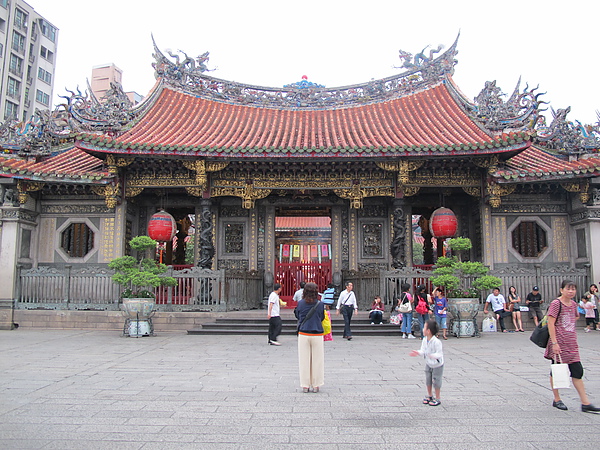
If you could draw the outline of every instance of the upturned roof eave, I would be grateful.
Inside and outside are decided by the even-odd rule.
[[[77,141],[76,146],[85,151],[107,154],[113,154],[133,156],[190,157],[195,158],[199,157],[221,159],[273,159],[284,158],[288,159],[321,158],[338,158],[342,160],[382,158],[436,158],[482,156],[511,153],[526,150],[531,144],[528,136],[519,135],[519,141],[512,144],[504,144],[499,140],[482,143],[468,143],[442,148],[431,148],[437,146],[412,146],[377,148],[350,148],[274,149],[241,148],[237,149],[225,148],[198,148],[194,147],[174,148],[159,145],[123,146],[117,147],[94,144],[82,141]]]

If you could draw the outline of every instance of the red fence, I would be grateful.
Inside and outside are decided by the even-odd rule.
[[[295,306],[291,302],[294,292],[299,289],[300,282],[315,282],[319,288],[319,292],[323,292],[331,281],[332,277],[331,268],[331,260],[320,263],[302,262],[281,263],[276,260],[275,269],[275,282],[280,283],[282,287],[280,298],[284,301],[288,302],[288,307]]]

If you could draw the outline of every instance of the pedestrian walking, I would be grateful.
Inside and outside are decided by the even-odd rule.
[[[273,290],[269,296],[268,303],[268,318],[269,322],[268,341],[269,345],[281,346],[281,345],[278,341],[278,336],[280,335],[282,327],[282,323],[280,315],[280,299],[279,295],[282,288],[281,284],[275,283],[273,286]]]
[[[344,319],[344,328],[343,339],[352,340],[352,334],[350,324],[354,312],[358,313],[358,308],[356,296],[353,290],[353,283],[349,282],[346,285],[346,289],[340,293],[337,304],[336,310],[336,314],[342,314]]]
[[[561,285],[559,297],[551,302],[548,311],[548,323],[549,338],[544,357],[551,360],[553,364],[557,361],[568,365],[572,382],[580,398],[582,412],[600,412],[600,408],[593,406],[590,402],[585,390],[583,379],[584,370],[580,358],[577,339],[576,324],[579,314],[577,308],[577,304],[574,300],[577,293],[577,288],[574,282],[565,279]],[[567,406],[562,402],[559,390],[554,388],[553,378],[550,374],[550,385],[554,394],[553,406],[561,410],[568,410]]]

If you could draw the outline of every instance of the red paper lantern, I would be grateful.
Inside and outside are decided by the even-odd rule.
[[[176,223],[173,217],[165,211],[159,211],[152,216],[148,224],[148,236],[153,239],[159,242],[167,242],[172,240],[177,231]]]
[[[441,239],[450,238],[455,236],[457,231],[457,220],[455,215],[450,209],[442,207],[435,210],[431,216],[429,226],[431,234],[436,238]]]

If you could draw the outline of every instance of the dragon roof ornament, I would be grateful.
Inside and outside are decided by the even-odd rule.
[[[67,115],[63,112],[57,111],[51,114],[48,110],[41,111],[36,109],[35,113],[29,120],[25,122],[14,120],[8,120],[0,124],[0,146],[4,153],[14,154],[24,157],[49,155],[69,134],[67,125],[68,123]]]
[[[133,105],[118,82],[110,82],[110,88],[100,100],[96,98],[88,84],[88,89],[83,94],[78,88],[76,93],[67,89],[71,96],[59,96],[66,100],[66,104],[59,105],[59,108],[66,110],[69,114],[70,119],[69,124],[73,132],[85,131],[98,132],[107,132],[110,134],[115,134],[123,130],[136,116],[136,112],[133,108]]]
[[[537,135],[536,140],[542,147],[560,152],[569,155],[577,155],[597,152],[600,148],[600,113],[596,112],[599,120],[595,125],[584,125],[577,121],[573,122],[565,119],[572,108],[568,108],[555,110],[551,109],[553,119],[549,126],[546,123],[546,119],[542,116],[538,121],[536,129]]]
[[[208,51],[194,60],[182,51],[178,51],[185,57],[181,62],[179,55],[166,50],[171,60],[161,52],[153,39],[155,61],[153,65],[156,78],[162,78],[167,85],[209,100],[260,107],[283,109],[296,109],[300,108],[313,109],[339,108],[382,101],[400,97],[440,82],[448,75],[452,75],[455,70],[458,36],[452,46],[442,54],[434,58],[435,53],[441,52],[441,46],[436,50],[432,50],[427,57],[424,53],[425,49],[414,56],[401,50],[400,59],[404,62],[400,68],[405,69],[401,74],[365,83],[336,88],[326,88],[320,85],[300,84],[296,83],[279,88],[262,87],[218,79],[207,75]]]
[[[503,131],[508,129],[519,130],[531,129],[535,126],[542,111],[541,106],[545,103],[538,98],[545,93],[535,93],[538,87],[531,89],[527,85],[521,93],[520,88],[520,77],[511,96],[504,102],[503,97],[507,96],[496,85],[496,81],[486,81],[485,86],[474,100],[473,104],[466,106],[472,117],[480,122],[487,128],[493,131]]]

